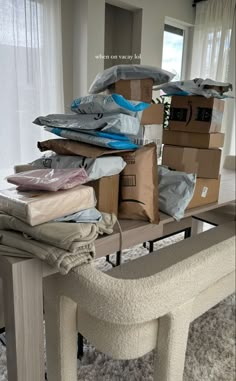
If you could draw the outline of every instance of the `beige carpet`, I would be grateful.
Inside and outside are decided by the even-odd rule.
[[[193,322],[190,328],[185,367],[184,381],[235,381],[235,299],[234,295],[229,297]],[[85,381],[153,381],[153,352],[137,360],[125,361],[115,361],[99,352],[86,342],[85,349],[85,353],[82,361],[78,363],[78,380]],[[7,381],[6,362],[5,348],[0,343],[0,381]],[[147,253],[147,250],[141,246],[137,246],[124,254],[124,259],[129,260]],[[168,239],[156,244],[156,248],[170,244],[177,240],[183,239],[181,234],[174,238]],[[105,270],[110,266],[100,259],[98,265],[101,269]]]

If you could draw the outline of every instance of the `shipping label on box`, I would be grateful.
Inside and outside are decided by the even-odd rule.
[[[189,209],[205,205],[212,203],[217,202],[219,197],[220,183],[220,175],[218,179],[209,179],[197,178],[195,188],[194,194],[187,208],[188,209]]]
[[[221,132],[221,127],[222,122],[224,107],[224,101],[216,98],[206,98],[202,96],[173,96],[171,102],[169,122],[169,130],[183,131],[204,133],[215,132]]]

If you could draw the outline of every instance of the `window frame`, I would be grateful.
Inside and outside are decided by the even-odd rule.
[[[186,79],[187,75],[189,71],[189,68],[187,68],[187,57],[189,52],[189,57],[191,56],[189,40],[190,40],[190,33],[192,25],[169,17],[165,17],[164,23],[163,34],[163,43],[164,41],[164,37],[165,25],[169,25],[169,26],[183,30],[183,48],[181,66],[181,71],[180,80]],[[163,54],[163,50],[162,48],[162,52]]]

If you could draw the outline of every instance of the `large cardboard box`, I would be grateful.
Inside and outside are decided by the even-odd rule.
[[[167,129],[163,129],[163,144],[173,145],[180,146],[198,148],[218,148],[223,147],[224,141],[224,133],[211,133],[207,134],[197,133],[193,133],[174,131]]]
[[[195,189],[193,197],[188,206],[187,209],[193,208],[197,207],[216,202],[218,201],[220,185],[220,175],[218,179],[209,179],[197,178]]]
[[[141,120],[140,122],[142,125],[163,124],[164,114],[164,105],[162,104],[152,104],[142,112]]]
[[[170,114],[169,121],[169,130],[192,132],[206,133],[213,132],[220,132],[223,115],[224,107],[224,101],[216,98],[206,98],[202,96],[173,96],[171,100]]]
[[[219,149],[202,149],[183,147],[167,145],[164,145],[162,157],[162,165],[165,165],[174,170],[181,171],[188,173],[196,173],[198,177],[203,178],[207,178],[218,179],[220,170],[221,150]]]
[[[152,92],[153,80],[150,78],[146,79],[136,80],[120,80],[113,84],[109,86],[108,90],[107,88],[107,93],[111,94],[112,93],[116,93],[121,95],[125,97],[126,99],[131,100],[142,101],[147,103],[151,103],[152,99]]]
[[[87,183],[86,185],[92,186],[94,189],[97,200],[97,204],[96,207],[100,212],[113,213],[117,216],[118,214],[119,187],[119,175],[112,175],[114,176],[109,176]]]

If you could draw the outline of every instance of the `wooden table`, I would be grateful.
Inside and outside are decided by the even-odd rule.
[[[3,280],[5,321],[6,329],[7,349],[8,381],[44,381],[43,326],[43,278],[55,272],[56,270],[37,259],[15,258],[7,256],[0,256],[0,276]],[[163,231],[167,232],[172,223],[176,223],[173,218],[162,213],[160,214],[161,219],[158,225],[151,224],[146,222],[126,220],[121,221],[121,225],[123,233],[123,248],[128,248],[143,242],[163,236]],[[187,210],[185,218],[178,223],[181,230],[186,224],[187,218],[193,215],[214,209],[227,204],[235,200],[235,171],[224,170],[222,173],[219,201],[202,207]],[[118,229],[115,229],[114,233],[108,236],[102,237],[96,240],[96,252],[97,258],[119,251],[120,247],[120,234]]]

